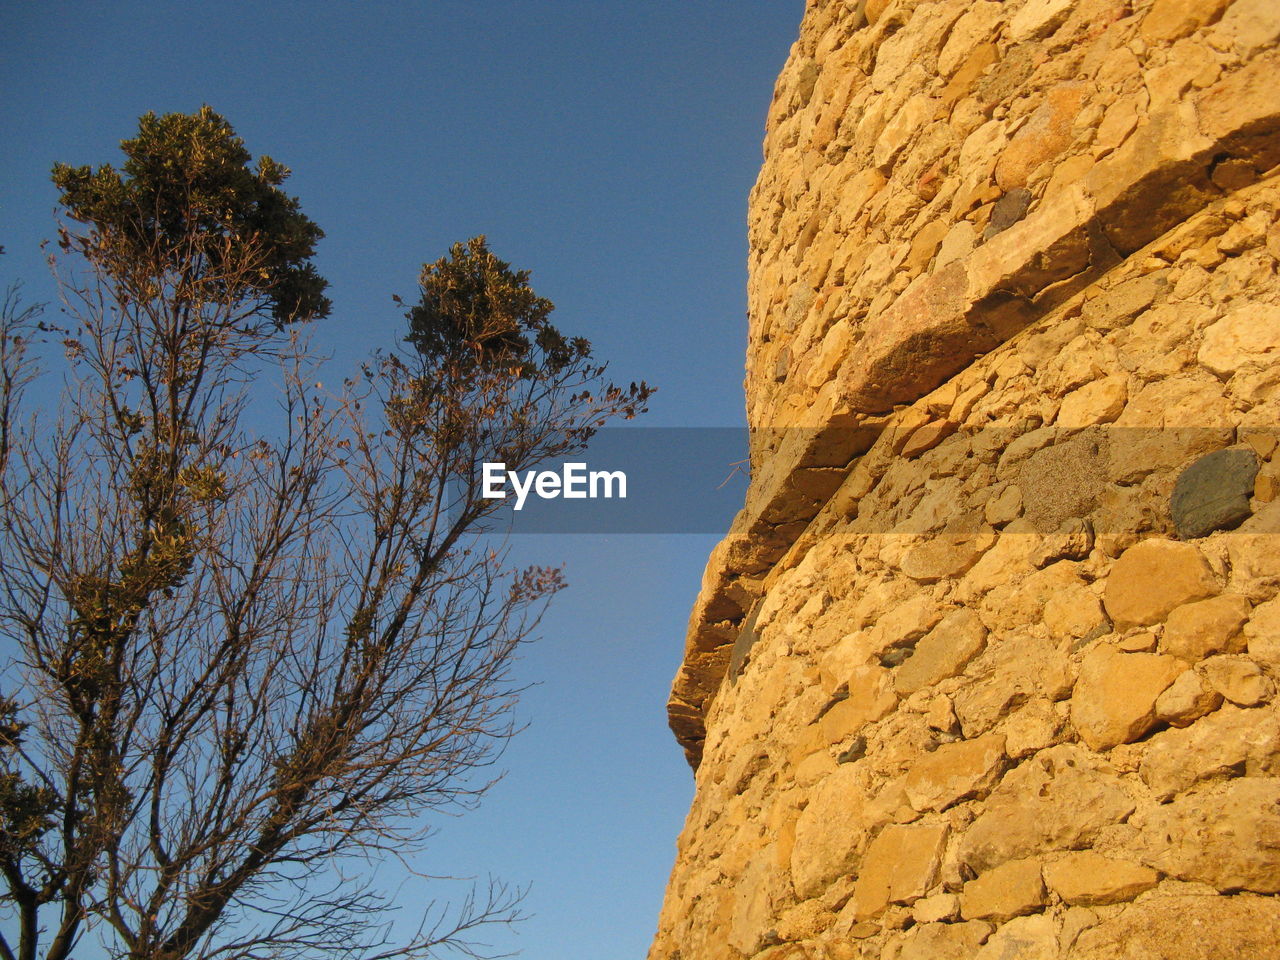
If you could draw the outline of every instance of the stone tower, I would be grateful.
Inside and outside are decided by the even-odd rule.
[[[753,477],[744,510],[710,558],[670,702],[671,725],[696,771],[696,796],[680,841],[651,960],[1126,960],[1280,958],[1280,453],[1280,2],[1267,0],[811,0],[770,109],[763,168],[750,200],[750,326],[746,386]]]

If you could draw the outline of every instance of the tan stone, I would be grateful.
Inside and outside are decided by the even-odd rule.
[[[1088,906],[1105,905],[1131,899],[1156,885],[1160,876],[1149,868],[1129,861],[1112,859],[1092,851],[1080,851],[1066,854],[1063,858],[1046,864],[1044,868],[1044,877],[1049,887],[1068,904]]]
[[[851,329],[847,321],[838,321],[829,328],[824,337],[806,380],[811,388],[817,388],[834,376],[846,354],[852,339]]]
[[[1175,608],[1168,616],[1160,645],[1162,652],[1193,662],[1218,653],[1242,653],[1246,644],[1240,630],[1249,617],[1251,605],[1245,596],[1225,594]]]
[[[916,581],[931,583],[942,579],[960,576],[971,568],[994,542],[994,535],[988,531],[978,534],[945,534],[927,539],[910,550],[902,562],[902,572]]]
[[[1218,586],[1204,557],[1194,545],[1153,538],[1141,541],[1124,552],[1110,570],[1103,602],[1117,627],[1142,626],[1161,622],[1176,607],[1216,595]]]
[[[994,525],[1000,525],[1013,521],[1021,514],[1023,505],[1021,491],[1018,486],[1010,484],[1003,487],[1000,493],[988,500],[984,510],[984,515],[987,523]]]
[[[947,824],[913,824],[909,825],[891,825],[884,828],[870,845],[861,865],[851,904],[855,917],[860,921],[879,915],[890,903],[911,903],[925,895],[934,884],[937,876],[948,831]]]
[[[1088,636],[1106,625],[1107,621],[1100,600],[1085,586],[1051,597],[1044,607],[1044,622],[1053,637],[1082,638]]]
[[[915,596],[894,605],[887,614],[880,616],[870,630],[868,636],[872,652],[877,655],[895,647],[904,646],[921,637],[935,626],[942,618],[942,613],[936,601],[924,590]]]
[[[1266,665],[1275,672],[1280,666],[1280,597],[1261,604],[1253,610],[1250,620],[1244,628],[1248,652],[1254,660]]]
[[[728,930],[729,943],[746,955],[753,954],[763,946],[763,938],[768,929],[768,922],[772,916],[779,886],[777,873],[774,868],[771,850],[765,850],[756,856],[746,868],[735,888],[732,917]]]
[[[988,731],[1012,710],[1033,698],[1063,699],[1071,688],[1072,676],[1065,648],[1054,642],[1030,637],[1014,636],[988,645],[985,651],[969,665],[966,672],[979,677],[978,681],[958,690],[952,700],[965,737],[974,738]]]
[[[864,11],[869,23],[873,24],[877,22],[885,10],[889,7],[893,0],[866,0]]]
[[[1058,925],[1054,918],[1047,914],[1037,914],[1029,916],[1018,917],[1002,925],[974,956],[973,960],[1054,960],[1059,960]]]
[[[1194,896],[1150,897],[1109,917],[1103,922],[1081,933],[1070,955],[1071,960],[1234,960],[1238,958],[1264,958],[1274,955],[1275,945],[1280,942],[1280,900],[1245,895],[1232,897]]]
[[[1280,359],[1280,307],[1252,302],[1228,312],[1221,319],[1206,330],[1196,358],[1201,364],[1222,378],[1229,377],[1246,364],[1266,365]]]
[[[998,734],[989,734],[978,739],[945,744],[919,759],[912,765],[905,778],[903,788],[912,807],[919,811],[940,811],[964,799],[985,797],[998,780],[1005,764],[1004,737]]]
[[[1082,428],[1115,421],[1123,412],[1127,398],[1127,376],[1113,375],[1088,384],[1067,395],[1061,404],[1056,422],[1059,427]]]
[[[1103,750],[1138,739],[1156,723],[1156,700],[1187,667],[1175,658],[1158,654],[1123,653],[1104,643],[1092,649],[1083,661],[1071,701],[1071,719],[1082,738],[1093,750]]]
[[[971,960],[975,952],[992,932],[992,926],[982,921],[971,921],[960,923],[921,923],[907,932],[896,960]]]
[[[1268,468],[1259,472],[1255,479],[1254,497],[1262,503],[1269,503],[1275,501],[1280,495],[1280,474],[1273,465]]]
[[[960,861],[981,872],[1012,859],[1027,858],[1060,849],[1088,846],[1104,828],[1126,819],[1136,808],[1112,766],[1093,758],[1077,745],[1063,744],[1043,751],[1008,772],[986,801],[982,811],[961,840]]]
[[[1116,646],[1122,651],[1130,653],[1138,653],[1155,652],[1157,644],[1157,637],[1149,630],[1138,630],[1127,634],[1116,642]]]
[[[804,900],[819,895],[832,880],[855,871],[859,861],[859,853],[866,841],[868,823],[862,807],[866,784],[856,765],[840,765],[813,789],[809,802],[797,821],[791,859],[792,881],[798,895]]]
[[[1006,753],[1012,759],[1018,760],[1055,744],[1061,739],[1063,720],[1052,702],[1039,696],[1012,713],[1000,727],[1006,738]]]
[[[1204,661],[1201,668],[1209,685],[1226,699],[1240,706],[1254,706],[1271,697],[1275,691],[1274,685],[1255,662],[1245,657],[1223,655],[1210,658]]]
[[[941,921],[950,921],[958,918],[960,911],[960,899],[956,894],[944,892],[918,900],[912,905],[912,917],[918,923],[935,923]]]
[[[936,447],[944,440],[956,432],[957,424],[944,419],[927,422],[913,431],[902,447],[900,452],[903,459],[913,459]]]
[[[1269,460],[1280,443],[1280,438],[1275,431],[1251,431],[1243,434],[1241,439],[1251,447],[1261,460]]]
[[[1241,778],[1178,798],[1151,811],[1142,826],[1145,863],[1178,879],[1208,883],[1221,891],[1245,890],[1263,893],[1280,893],[1280,778]]]
[[[1178,727],[1183,727],[1218,708],[1224,702],[1221,694],[1205,685],[1201,677],[1194,671],[1188,670],[1180,675],[1156,700],[1156,720]]]
[[[1075,6],[1075,0],[1029,0],[1017,12],[1010,22],[1010,33],[1013,39],[1019,42],[1046,36],[1062,24]]]
[[[1045,905],[1045,889],[1041,874],[1041,864],[1038,859],[1009,861],[986,872],[966,884],[960,897],[962,915],[966,920],[985,919],[1001,922],[1036,911]]]
[[[1205,25],[1217,21],[1232,0],[1156,0],[1142,22],[1140,29],[1141,37],[1151,43],[1170,42],[1191,33]]]
[[[848,696],[829,708],[818,721],[825,743],[833,744],[857,733],[864,725],[881,719],[897,705],[898,699],[892,688],[892,678],[889,671],[877,665],[862,665],[849,672],[845,681]]]
[[[1217,28],[1219,32],[1230,39],[1244,56],[1250,56],[1269,45],[1275,45],[1280,39],[1280,7],[1269,0],[1235,0]]]
[[[1197,721],[1188,727],[1160,732],[1151,738],[1141,762],[1139,773],[1158,799],[1164,800],[1189,789],[1199,782],[1236,776],[1273,776],[1280,772],[1280,716],[1274,708],[1260,710],[1226,706],[1220,710]]]
[[[1002,189],[1006,191],[1026,185],[1029,175],[1039,165],[1060,155],[1072,142],[1072,124],[1082,105],[1088,88],[1082,83],[1068,83],[1051,87],[1040,107],[1035,110],[1026,124],[1015,134],[996,165],[996,179]]]
[[[950,228],[948,224],[940,220],[934,220],[925,224],[912,239],[906,262],[907,271],[913,276],[927,268],[939,249]]]
[[[976,613],[966,607],[947,615],[927,634],[916,643],[912,655],[897,669],[894,682],[898,693],[907,695],[959,673],[983,648],[988,631]]]

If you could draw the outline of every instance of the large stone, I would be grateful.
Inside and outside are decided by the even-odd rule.
[[[1195,670],[1188,670],[1180,675],[1156,700],[1156,717],[1158,721],[1182,728],[1218,708],[1223,702],[1222,695],[1208,686]]]
[[[1169,42],[1188,35],[1203,26],[1219,19],[1232,0],[1156,0],[1142,22],[1140,31],[1143,38],[1151,43]]]
[[[1128,861],[1112,859],[1092,851],[1079,851],[1066,854],[1062,859],[1045,864],[1044,877],[1049,887],[1068,904],[1087,906],[1105,905],[1131,899],[1156,885],[1160,876],[1150,868]]]
[[[1144,626],[1162,622],[1172,610],[1184,604],[1207,598],[1218,594],[1218,586],[1204,557],[1194,545],[1152,537],[1139,542],[1124,552],[1111,569],[1104,595],[1104,605],[1117,627]]]
[[[1253,659],[1266,665],[1274,671],[1280,668],[1280,597],[1259,605],[1253,611],[1250,619],[1244,628],[1248,652]]]
[[[732,917],[728,932],[729,943],[745,954],[753,954],[761,948],[774,912],[775,903],[781,893],[778,874],[774,861],[774,851],[768,847],[754,857],[743,873],[735,887]]]
[[[863,860],[850,904],[855,918],[860,921],[877,916],[892,903],[909,903],[925,895],[936,882],[948,831],[948,824],[894,824],[884,828],[870,845]]]
[[[868,830],[867,817],[864,809],[866,784],[856,765],[841,765],[814,789],[807,805],[797,821],[790,863],[793,884],[801,900],[817,896],[837,877],[852,873],[857,869],[860,852],[865,845]]]
[[[884,717],[897,705],[898,699],[892,688],[891,675],[885,668],[874,665],[863,665],[851,669],[845,681],[846,696],[827,710],[820,719],[819,723],[827,743],[833,744],[856,734],[865,724],[874,722]]]
[[[1054,850],[1088,846],[1106,827],[1125,820],[1136,808],[1114,769],[1073,744],[1064,744],[1044,750],[1005,775],[962,840],[959,856],[961,861],[981,873],[1011,859],[1028,858]]]
[[[921,923],[908,931],[897,960],[971,960],[975,952],[993,931],[991,925],[980,920],[961,923]]]
[[[900,694],[906,695],[958,674],[983,649],[988,631],[976,613],[968,608],[962,608],[947,615],[927,634],[917,642],[911,655],[896,671],[895,686]]]
[[[996,165],[996,181],[1005,192],[1026,186],[1029,175],[1041,164],[1058,156],[1071,144],[1073,122],[1083,103],[1088,88],[1082,83],[1065,83],[1050,87],[1043,102],[1014,136]]]
[[[1235,960],[1239,958],[1263,959],[1275,956],[1275,947],[1280,941],[1280,900],[1245,895],[1230,897],[1196,896],[1155,896],[1128,907],[1096,926],[1081,933],[1070,955],[1071,960]]]
[[[1156,654],[1122,652],[1113,646],[1103,644],[1092,649],[1083,661],[1071,701],[1071,719],[1082,738],[1093,750],[1104,750],[1139,739],[1156,724],[1156,700],[1187,667],[1174,657]]]
[[[1204,537],[1216,530],[1233,529],[1251,516],[1250,503],[1259,466],[1257,456],[1249,449],[1227,449],[1203,456],[1181,473],[1176,482],[1171,500],[1171,514],[1177,536],[1185,540]]]
[[[1001,926],[974,956],[974,960],[1046,960],[1059,960],[1058,925],[1054,918],[1047,914],[1036,914],[1013,919]]]
[[[988,531],[980,534],[946,534],[930,538],[913,547],[906,555],[902,564],[902,572],[913,579],[926,583],[959,576],[971,568],[994,543],[994,535]]]
[[[1229,378],[1238,370],[1250,364],[1262,366],[1275,362],[1280,355],[1280,307],[1254,302],[1231,310],[1206,330],[1196,358],[1199,362],[1224,380]]]
[[[975,738],[988,731],[1013,710],[1032,699],[1045,698],[1056,701],[1064,698],[1070,690],[1072,678],[1065,645],[1037,638],[1013,635],[996,643],[989,642],[985,651],[968,666],[966,674],[979,676],[978,681],[962,688],[954,695],[954,708],[966,737]]]
[[[997,734],[989,734],[977,739],[945,744],[914,762],[903,783],[904,791],[913,808],[919,811],[940,811],[964,799],[985,797],[997,782],[1005,764],[1005,738]]]
[[[1199,782],[1242,775],[1254,777],[1280,775],[1280,718],[1274,708],[1250,709],[1227,706],[1185,728],[1162,731],[1151,738],[1141,762],[1140,773],[1158,799],[1164,800],[1189,789]]]
[[[1220,32],[1233,40],[1243,55],[1250,56],[1270,45],[1274,45],[1280,38],[1280,7],[1271,0],[1236,0],[1219,25]]]
[[[1178,607],[1169,614],[1159,648],[1164,652],[1190,662],[1196,662],[1214,654],[1243,652],[1245,644],[1241,629],[1250,616],[1251,604],[1245,596],[1226,594]]]
[[[1145,863],[1180,880],[1205,882],[1224,892],[1244,890],[1262,893],[1280,893],[1280,778],[1240,778],[1206,790],[1188,794],[1150,812],[1142,826]]]
[[[1087,384],[1066,396],[1060,406],[1056,424],[1061,427],[1074,428],[1084,428],[1115,421],[1123,412],[1128,395],[1127,376],[1113,375]]]
[[[1029,0],[1013,17],[1010,23],[1010,32],[1013,39],[1019,42],[1046,36],[1062,24],[1075,6],[1075,0]]]
[[[1211,658],[1205,661],[1202,668],[1206,679],[1211,687],[1232,703],[1245,707],[1255,706],[1275,693],[1272,681],[1264,674],[1258,664],[1248,658],[1226,655]]]
[[[965,884],[961,897],[962,916],[967,920],[986,919],[1001,922],[1039,910],[1045,903],[1045,890],[1039,859],[1008,861]]]
[[[1064,442],[1050,445],[1033,453],[1020,468],[1018,483],[1023,495],[1025,516],[1040,533],[1050,533],[1060,529],[1064,523],[1083,520],[1097,507],[1099,497],[1108,484],[1107,471],[1111,456],[1109,438],[1099,430],[1090,430],[1075,436]]]

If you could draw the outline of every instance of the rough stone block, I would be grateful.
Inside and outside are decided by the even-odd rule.
[[[912,807],[919,811],[940,811],[963,799],[985,797],[997,782],[1005,764],[1005,738],[998,734],[989,734],[977,739],[944,744],[916,761],[906,775],[903,788]]]
[[[936,881],[948,830],[948,824],[924,824],[886,826],[871,844],[862,862],[851,903],[857,920],[866,920],[878,915],[892,903],[910,903],[924,896]]]
[[[1202,668],[1205,678],[1211,687],[1232,703],[1245,707],[1254,706],[1274,695],[1274,685],[1255,662],[1245,657],[1223,655],[1210,658],[1203,663]]]
[[[1145,863],[1180,880],[1206,882],[1221,891],[1280,892],[1280,778],[1243,778],[1179,798],[1150,812],[1142,829]]]
[[[1260,710],[1226,706],[1220,710],[1197,721],[1188,727],[1160,732],[1152,737],[1141,761],[1140,774],[1158,799],[1165,800],[1190,788],[1200,782],[1243,774],[1256,777],[1280,774],[1280,716],[1273,707]]]
[[[1091,650],[1083,661],[1071,702],[1071,719],[1084,741],[1094,750],[1104,750],[1138,739],[1155,725],[1157,700],[1186,669],[1186,665],[1176,658],[1158,654],[1124,653],[1109,645],[1100,645]]]
[[[1005,775],[1004,779],[987,799],[982,812],[963,836],[959,853],[960,861],[981,872],[1012,859],[1028,858],[1055,850],[1089,845],[1103,829],[1128,817],[1136,808],[1113,767],[1090,757],[1079,745],[1063,744],[1038,753]]]
[[[1105,905],[1132,899],[1139,894],[1155,886],[1159,879],[1159,874],[1147,867],[1129,861],[1112,859],[1092,851],[1078,851],[1045,865],[1044,876],[1049,887],[1068,904],[1087,906]]]
[[[959,673],[983,649],[988,631],[976,613],[969,608],[962,608],[947,615],[927,634],[916,643],[912,655],[896,670],[895,687],[900,694],[907,695]]]
[[[1178,537],[1185,540],[1203,537],[1217,530],[1224,530],[1236,528],[1252,514],[1250,503],[1259,466],[1258,459],[1251,449],[1229,449],[1214,452],[1199,459],[1180,474],[1175,485],[1170,505],[1173,524]]]
[[[1104,595],[1105,607],[1118,628],[1149,625],[1162,622],[1172,610],[1182,605],[1216,595],[1220,591],[1205,558],[1193,545],[1154,538],[1137,543],[1122,554],[1110,571]]]
[[[1010,861],[982,874],[966,884],[960,898],[962,915],[966,920],[983,919],[1001,922],[1036,911],[1045,905],[1045,888],[1041,873],[1041,862],[1037,859]]]
[[[1226,594],[1175,608],[1168,617],[1160,644],[1161,651],[1190,662],[1196,662],[1214,654],[1243,652],[1245,644],[1241,629],[1249,617],[1251,605],[1247,597],[1233,594]]]

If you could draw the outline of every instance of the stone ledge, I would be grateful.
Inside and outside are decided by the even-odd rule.
[[[817,413],[820,423],[807,430],[790,430],[753,481],[746,505],[723,542],[712,552],[690,620],[684,661],[674,680],[668,707],[671,727],[693,767],[700,761],[707,712],[725,676],[742,620],[762,591],[765,575],[789,551],[840,483],[844,470],[871,447],[902,405],[913,403],[1098,279],[1130,255],[1227,193],[1213,182],[1214,168],[1230,160],[1242,164],[1255,182],[1280,162],[1280,105],[1270,83],[1280,70],[1280,53],[1272,51],[1228,75],[1194,99],[1157,112],[1119,150],[1103,159],[1080,181],[1042,202],[1035,211],[962,259],[918,279],[882,314],[872,318],[854,353],[845,358]]]

